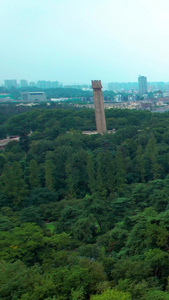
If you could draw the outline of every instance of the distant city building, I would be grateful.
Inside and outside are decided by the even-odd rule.
[[[20,86],[23,87],[27,87],[28,85],[28,84],[27,80],[20,80]]]
[[[11,89],[12,87],[17,88],[17,80],[13,79],[14,80],[4,80],[4,84],[7,89]]]
[[[40,88],[44,89],[53,88],[58,88],[59,86],[59,82],[57,81],[51,82],[53,81],[48,81],[42,80],[44,81],[38,81],[37,83],[37,87]]]
[[[36,102],[36,101],[39,102],[48,100],[46,98],[46,96],[44,92],[24,92],[20,94],[22,95],[21,96],[23,101]]]
[[[147,82],[146,84],[147,78],[143,76],[141,76],[138,78],[138,82],[109,82],[108,85],[108,90],[113,90],[111,91],[117,92],[121,91],[122,92],[137,93],[137,90],[139,90],[139,93],[142,94],[149,92],[152,92],[160,90],[163,92],[165,91],[169,91],[169,82]],[[142,87],[139,88],[139,82]],[[141,88],[141,92],[140,90]]]
[[[117,95],[114,97],[114,101],[117,102],[121,102],[122,101],[122,97],[119,93],[119,95]]]
[[[85,90],[90,90],[91,89],[89,85],[79,85],[73,84],[75,85],[64,85],[64,88],[80,89]]]
[[[59,81],[55,81],[51,82],[51,87],[53,88],[57,88],[61,85],[59,85]]]
[[[29,82],[29,86],[31,87],[35,87],[36,86],[35,82]]]
[[[161,82],[149,82],[147,83],[148,85],[148,90],[152,91],[156,91],[160,90],[163,91],[168,90],[169,87],[167,83]]]
[[[139,92],[141,94],[146,94],[147,92],[147,77],[143,76],[139,76],[138,78]]]
[[[108,90],[118,91],[125,90],[137,90],[138,88],[138,83],[136,82],[111,82],[109,83],[108,84]]]
[[[46,89],[48,84],[47,83],[46,81],[38,81],[36,85],[38,88]]]
[[[167,92],[163,93],[163,97],[169,97],[169,91],[165,91]]]
[[[108,90],[113,90],[116,91],[114,90],[119,91],[121,88],[121,83],[117,82],[112,82],[108,83]]]

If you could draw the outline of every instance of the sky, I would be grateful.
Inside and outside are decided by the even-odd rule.
[[[104,82],[134,82],[138,80],[138,75],[142,75],[147,77],[148,81],[169,81],[169,0],[70,0],[0,0],[0,38],[1,42],[0,51],[0,83],[2,84],[5,79],[25,79],[29,81],[45,80],[58,81],[64,84],[90,84],[92,80],[98,79]]]

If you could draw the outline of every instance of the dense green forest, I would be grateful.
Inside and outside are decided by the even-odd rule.
[[[6,107],[1,115],[0,126],[0,139],[4,138],[7,134],[20,136],[20,142],[12,142],[8,144],[4,151],[0,151],[0,291],[0,299],[13,300],[39,300],[43,299],[72,300],[169,300],[169,113],[161,114],[153,114],[147,111],[135,111],[111,109],[106,111],[107,129],[115,128],[117,132],[103,135],[83,135],[82,130],[95,130],[95,122],[94,111],[85,109],[78,110],[72,109],[36,109],[24,112],[11,107]]]

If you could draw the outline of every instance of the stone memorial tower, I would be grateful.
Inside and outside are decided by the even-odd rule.
[[[107,131],[105,117],[104,106],[102,90],[101,91],[102,87],[101,80],[95,80],[93,81],[92,82],[93,94],[95,110],[96,125],[97,131],[98,133],[102,134]]]

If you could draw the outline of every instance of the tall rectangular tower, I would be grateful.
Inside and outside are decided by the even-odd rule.
[[[102,87],[101,80],[94,80],[93,82],[92,80],[93,95],[94,99],[95,113],[96,122],[97,132],[101,134],[102,134],[107,131],[105,118],[104,105],[103,100]]]
[[[139,88],[139,92],[140,94],[144,94],[147,93],[147,77],[143,76],[139,76],[138,79]]]

